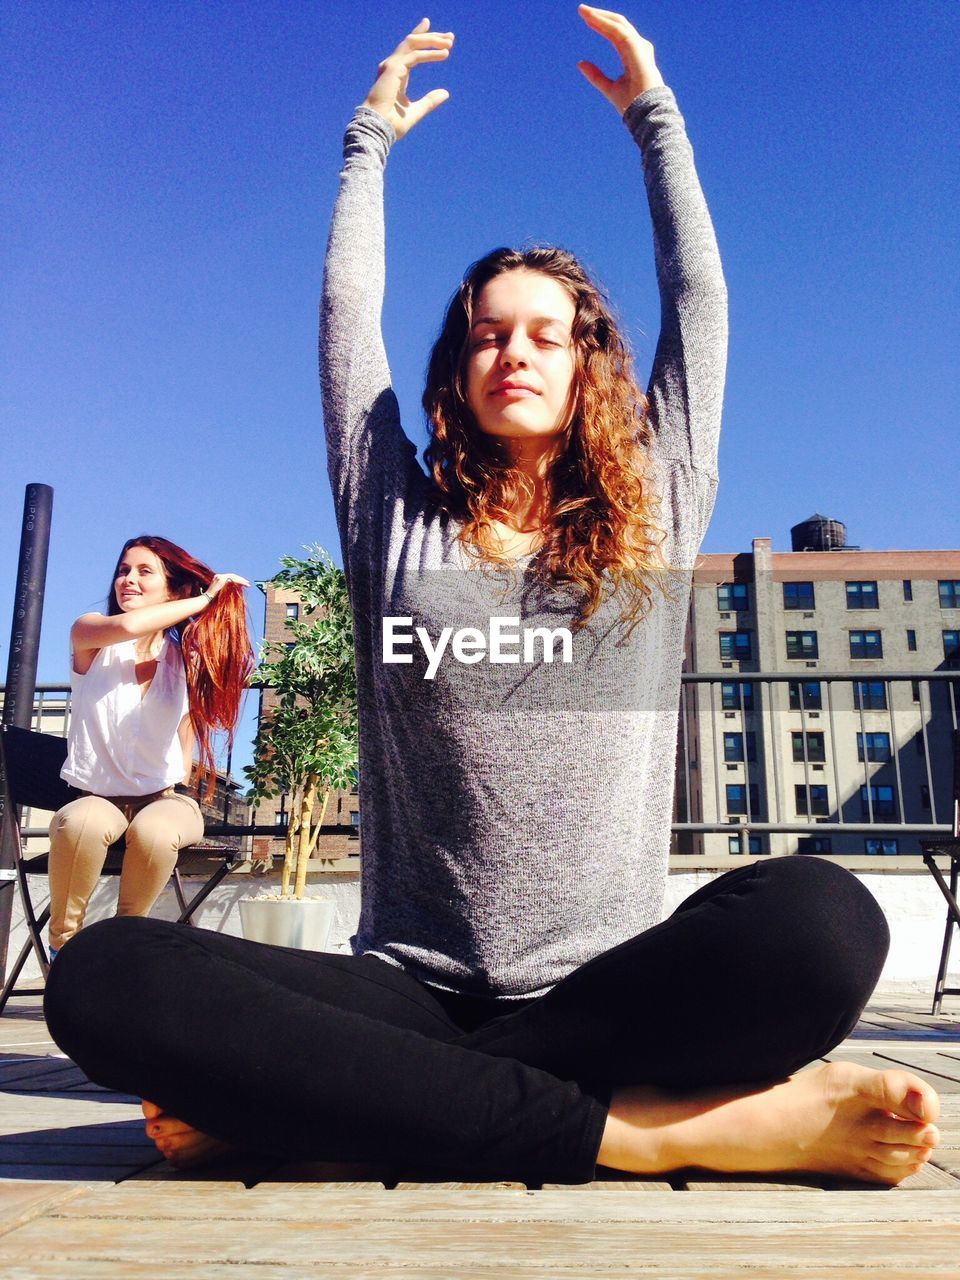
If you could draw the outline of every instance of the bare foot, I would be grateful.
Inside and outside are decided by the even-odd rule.
[[[147,1100],[143,1100],[141,1105],[146,1121],[146,1134],[155,1144],[162,1155],[177,1168],[184,1169],[199,1167],[236,1152],[237,1148],[201,1132],[178,1119],[163,1112],[159,1106]]]
[[[643,1086],[615,1091],[598,1159],[599,1164],[639,1173],[654,1173],[692,1166],[728,1172],[808,1172],[843,1176],[893,1185],[922,1168],[939,1141],[939,1100],[933,1089],[916,1075],[902,1070],[875,1071],[852,1063],[840,1062],[814,1067],[773,1085],[711,1090],[687,1096]]]

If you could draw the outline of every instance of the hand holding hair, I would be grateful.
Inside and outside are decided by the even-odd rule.
[[[624,16],[611,11],[582,4],[578,6],[580,15],[589,27],[609,41],[618,53],[623,63],[623,74],[615,80],[610,79],[593,63],[581,60],[577,65],[584,77],[613,104],[621,115],[639,95],[654,87],[663,85],[664,81],[657,67],[652,43],[641,36]]]
[[[379,64],[378,77],[363,103],[385,118],[392,126],[398,139],[403,137],[421,120],[450,97],[446,89],[432,90],[419,99],[411,101],[407,95],[410,70],[421,63],[443,61],[448,57],[454,40],[453,32],[431,32],[429,18],[424,18],[390,55]]]
[[[215,574],[209,585],[205,588],[202,594],[207,596],[211,604],[227,583],[234,583],[243,588],[249,587],[251,583],[242,576],[230,573]]]

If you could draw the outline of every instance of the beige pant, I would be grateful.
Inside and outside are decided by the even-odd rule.
[[[51,896],[50,945],[57,950],[82,927],[88,902],[102,871],[109,846],[126,834],[126,844],[120,879],[117,915],[147,915],[172,874],[180,848],[196,843],[203,835],[203,820],[197,801],[171,789],[140,797],[103,797],[87,794],[60,809],[53,817],[50,828],[49,880]]]

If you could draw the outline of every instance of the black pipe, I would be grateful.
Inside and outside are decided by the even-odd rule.
[[[26,487],[21,531],[20,548],[2,717],[2,723],[27,728],[32,724],[54,490],[49,485],[31,484]],[[3,820],[6,801],[5,779],[0,778],[0,880],[0,983],[5,979],[15,877],[16,830],[14,824]]]

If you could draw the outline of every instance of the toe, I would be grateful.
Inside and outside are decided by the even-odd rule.
[[[906,1165],[921,1165],[930,1159],[932,1152],[930,1148],[910,1146],[900,1146],[893,1144],[877,1143],[870,1149],[869,1158],[882,1165],[887,1165],[893,1168],[900,1168]]]
[[[192,1134],[196,1132],[192,1127],[175,1117],[161,1113],[159,1118],[147,1122],[147,1135],[155,1139],[159,1137],[169,1138]]]
[[[888,1185],[895,1185],[923,1168],[922,1162],[912,1161],[892,1162],[867,1157],[863,1162],[858,1175],[865,1180],[879,1182]]]
[[[907,1104],[912,1114],[929,1123],[935,1123],[940,1117],[940,1100],[935,1090],[924,1081],[915,1077],[915,1082],[909,1089],[907,1095]]]
[[[882,1108],[903,1119],[911,1119],[927,1123],[935,1123],[939,1117],[940,1103],[935,1090],[921,1078],[908,1071],[891,1070],[879,1072],[879,1077],[873,1084],[878,1103]]]
[[[940,1139],[940,1131],[935,1125],[900,1119],[878,1112],[872,1119],[869,1127],[870,1135],[875,1141],[901,1146],[908,1146],[917,1148],[928,1147],[932,1148],[938,1146]]]

